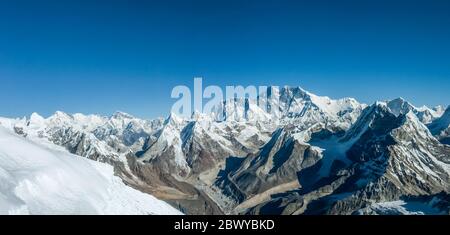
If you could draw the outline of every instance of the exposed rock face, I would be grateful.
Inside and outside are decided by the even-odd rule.
[[[450,147],[438,142],[431,134],[424,124],[419,121],[415,114],[411,111],[404,115],[395,116],[385,104],[376,104],[366,110],[355,124],[340,141],[345,142],[352,141],[352,145],[346,153],[346,157],[352,161],[350,167],[341,169],[325,178],[319,179],[311,182],[303,189],[280,198],[275,198],[270,201],[251,209],[246,213],[259,213],[270,208],[277,208],[278,212],[286,214],[296,214],[300,213],[313,214],[352,214],[375,203],[397,201],[406,196],[424,196],[442,193],[446,195],[450,192],[450,164]],[[309,182],[320,168],[310,167],[304,174],[300,173],[300,183],[305,176]],[[310,170],[314,173],[305,173]]]
[[[418,108],[406,101],[402,98],[397,98],[386,103],[388,107],[393,114],[397,116],[401,114],[405,114],[411,111],[412,112],[416,115],[421,122],[425,124],[429,124],[443,115],[443,109],[440,105],[432,109],[425,106]]]
[[[244,194],[246,199],[262,193],[280,185],[288,183],[297,180],[297,173],[303,169],[309,167],[318,161],[320,153],[317,149],[294,138],[289,132],[284,129],[279,129],[274,134],[271,139],[257,154],[247,157],[238,169],[233,173],[229,175],[231,182],[238,187],[240,192]]]
[[[37,138],[54,143],[75,154],[113,165],[117,174],[130,186],[164,200],[188,214],[351,214],[412,213],[410,206],[418,198],[432,206],[428,212],[446,213],[444,201],[449,192],[450,152],[449,147],[450,108],[444,113],[442,108],[417,108],[401,98],[385,102],[378,102],[368,107],[350,98],[335,100],[314,95],[300,88],[285,87],[280,89],[269,88],[266,108],[259,107],[260,100],[236,99],[222,103],[213,114],[194,113],[191,118],[182,118],[172,114],[166,119],[142,120],[125,113],[118,112],[110,117],[77,114],[71,115],[60,112],[46,119],[34,113],[29,119],[0,119],[0,124],[27,138]]]
[[[355,145],[349,153],[349,157],[354,159],[356,163],[353,167],[355,174],[348,180],[355,182],[348,185],[347,191],[355,191],[350,198],[340,201],[330,208],[329,213],[343,213],[350,214],[355,212],[359,207],[364,206],[368,203],[374,203],[399,200],[403,196],[415,196],[430,195],[450,191],[449,179],[449,170],[450,148],[439,143],[419,121],[412,112],[398,118],[399,126],[382,136],[374,136],[368,141],[377,141],[373,143],[369,143],[370,147],[359,144]]]
[[[266,142],[270,135],[273,127],[269,124],[263,127],[256,123],[220,122],[215,122],[210,119],[186,121],[172,114],[162,128],[155,136],[156,138],[147,143],[147,147],[140,158],[141,161],[147,162],[164,168],[169,172],[176,174],[180,177],[185,178],[192,176],[196,176],[223,164],[226,158],[233,156],[245,156],[256,151],[262,144]]]
[[[278,111],[279,109],[283,120],[282,123],[291,123],[300,126],[305,126],[308,128],[318,123],[326,125],[328,129],[339,130],[343,130],[348,129],[351,124],[356,120],[366,105],[358,103],[357,101],[351,98],[346,98],[338,100],[333,100],[328,97],[322,97],[315,95],[300,88],[294,88],[284,87],[279,91],[275,90],[273,94],[279,101]]]
[[[201,215],[218,215],[223,214],[222,210],[203,192],[197,189],[191,184],[178,180],[170,174],[156,166],[139,162],[134,156],[131,155],[127,157],[127,164],[130,173],[127,177],[123,177],[126,182],[131,186],[141,191],[151,194],[166,201],[179,210],[185,213]]]
[[[430,124],[428,126],[432,134],[434,135],[444,144],[450,145],[450,105],[446,110],[444,114],[438,119],[437,119]]]

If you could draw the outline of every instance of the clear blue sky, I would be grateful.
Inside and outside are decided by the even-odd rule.
[[[71,0],[59,1],[12,0],[0,2],[0,116],[23,116],[35,111],[47,116],[55,111],[111,114],[118,109],[145,118],[167,115],[174,100],[170,99],[171,88],[181,84],[192,85],[194,76],[203,76],[206,84],[229,85],[285,85],[300,86],[317,94],[337,98],[350,96],[367,103],[402,96],[417,105],[448,105],[450,100],[450,1],[359,1],[247,1],[219,0],[209,1],[169,0],[159,1]]]

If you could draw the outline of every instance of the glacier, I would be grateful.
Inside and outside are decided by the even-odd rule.
[[[9,149],[10,159],[21,146],[36,145],[52,152],[61,153],[60,158],[83,157],[108,168],[112,177],[141,192],[152,195],[174,206],[185,214],[351,214],[406,213],[408,210],[379,210],[404,202],[408,206],[426,203],[433,209],[422,211],[426,214],[449,213],[450,172],[449,119],[450,109],[439,106],[432,108],[415,106],[401,98],[376,102],[370,105],[363,104],[352,98],[332,99],[325,96],[318,96],[299,87],[284,87],[280,89],[273,89],[269,98],[277,100],[269,113],[259,108],[256,100],[236,99],[224,102],[222,115],[193,112],[191,117],[182,117],[172,114],[165,119],[144,120],[122,112],[117,112],[110,116],[57,113],[47,118],[34,113],[28,118],[14,119],[0,118],[0,125],[6,128],[4,132],[22,141],[13,149]],[[16,184],[7,183],[2,197],[18,204],[3,213],[17,213],[24,204],[23,213],[29,213],[33,207],[25,202],[26,197],[15,194],[20,193]],[[73,213],[93,213],[108,214],[113,212],[102,210],[73,211]],[[80,178],[80,187],[87,187],[84,192],[89,195],[90,188],[81,184],[85,179]],[[94,197],[96,206],[104,203],[100,197]],[[26,165],[21,165],[16,171],[28,172]],[[14,175],[3,182],[13,182],[18,176]],[[78,170],[78,164],[67,163]],[[116,212],[140,214],[135,211]]]

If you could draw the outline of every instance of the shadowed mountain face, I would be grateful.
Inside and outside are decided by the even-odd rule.
[[[431,123],[428,126],[428,127],[433,135],[437,136],[438,139],[444,144],[450,144],[450,106],[449,106],[441,117],[435,120]]]
[[[113,165],[115,172],[127,185],[166,201],[186,214],[409,214],[448,214],[448,194],[450,190],[450,148],[449,144],[450,108],[443,112],[442,108],[417,108],[401,98],[368,106],[349,98],[338,100],[317,96],[301,88],[272,89],[268,99],[280,100],[270,107],[270,113],[258,107],[256,101],[234,99],[223,103],[221,116],[195,113],[189,120],[172,114],[166,119],[142,120],[124,113],[117,113],[110,117],[77,114],[71,115],[59,112],[48,118],[43,118],[36,114],[27,119],[0,119],[1,125],[30,140],[44,140],[58,145],[71,153]]]
[[[269,208],[277,208],[278,212],[285,214],[345,214],[364,213],[369,211],[364,209],[380,203],[399,201],[409,196],[435,195],[441,193],[447,194],[450,189],[449,163],[450,159],[450,146],[439,143],[431,134],[424,124],[420,122],[413,112],[396,116],[391,112],[387,106],[377,104],[366,109],[359,119],[339,142],[345,145],[346,142],[352,142],[345,154],[351,165],[335,160],[330,174],[321,179],[316,177],[324,166],[315,166],[300,172],[300,182],[305,182],[306,187],[288,194],[273,198],[269,201],[251,208],[247,213],[270,212]],[[439,213],[449,213],[447,208]]]

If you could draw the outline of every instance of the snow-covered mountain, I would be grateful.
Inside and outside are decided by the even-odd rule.
[[[403,114],[393,111],[389,104],[384,102],[378,102],[364,110],[357,122],[343,135],[331,135],[322,133],[313,137],[309,144],[314,145],[324,145],[320,160],[315,162],[308,168],[299,170],[298,175],[300,187],[287,195],[275,197],[253,206],[245,213],[262,213],[269,208],[278,208],[279,213],[288,214],[340,214],[369,213],[369,208],[378,203],[382,203],[401,200],[410,202],[411,198],[443,194],[448,195],[450,188],[450,146],[441,144],[418,118],[413,111]],[[429,207],[435,206],[432,211],[449,214],[449,204],[444,198]]]
[[[53,115],[45,119],[37,113],[33,113],[30,118],[18,119],[0,119],[4,126],[32,139],[44,138],[58,145],[64,146],[72,153],[94,159],[107,157],[112,158],[118,158],[119,155],[140,149],[147,138],[162,126],[162,120],[158,119],[149,121],[135,118],[128,114],[118,112],[110,117],[105,117],[97,115],[89,115],[77,114],[71,115],[58,111]]]
[[[292,123],[310,125],[316,123],[324,123],[335,128],[344,129],[348,128],[357,118],[359,114],[367,105],[361,104],[352,98],[346,98],[335,100],[325,97],[315,95],[299,87],[285,87],[281,88],[275,87],[269,87],[267,93],[267,97],[259,97],[258,101],[245,99],[236,99],[224,102],[224,105],[218,107],[216,113],[224,115],[214,116],[214,120],[243,121],[274,122],[283,124],[288,123]],[[261,102],[266,105],[264,109],[257,105]]]
[[[437,119],[431,123],[428,126],[433,135],[436,135],[439,140],[443,143],[448,144],[450,144],[450,105],[439,119]]]
[[[417,116],[422,123],[427,124],[428,124],[442,116],[444,112],[442,107],[438,106],[432,109],[425,106],[418,108],[414,106],[402,98],[398,98],[390,101],[385,102],[391,111],[391,112],[397,116],[401,114],[405,114],[411,111]]]
[[[164,202],[157,199],[152,196],[126,186],[119,177],[113,175],[113,167],[109,165],[90,160],[68,153],[63,149],[50,143],[40,144],[20,136],[0,126],[0,214],[89,214],[181,214],[179,212]]]
[[[283,87],[280,91],[274,91],[272,97],[275,96],[280,101],[278,108],[282,114],[281,116],[286,119],[292,121],[296,124],[301,124],[309,126],[318,123],[323,123],[330,127],[327,128],[344,130],[348,128],[357,118],[366,105],[358,103],[354,98],[346,98],[335,100],[325,97],[315,95],[298,87],[298,88]]]
[[[260,107],[262,100],[236,99],[225,101],[209,114],[195,113],[189,118],[182,118],[173,113],[167,119],[143,120],[122,112],[118,112],[109,117],[58,112],[46,119],[34,113],[30,118],[14,119],[0,118],[0,125],[29,141],[57,145],[71,153],[111,165],[116,176],[120,177],[125,184],[163,200],[187,214],[220,214],[224,213],[287,214],[367,214],[419,212],[410,207],[420,202],[432,206],[425,212],[448,213],[445,201],[449,192],[449,150],[448,141],[450,109],[422,107],[418,108],[401,98],[376,103],[369,106],[360,103],[352,98],[334,99],[315,95],[300,88],[285,87],[281,88],[269,87],[265,108]]]

